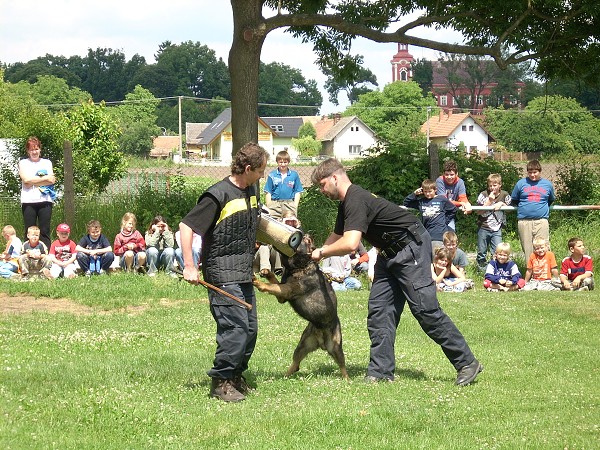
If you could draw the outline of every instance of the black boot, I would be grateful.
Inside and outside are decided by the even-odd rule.
[[[232,380],[221,379],[217,378],[212,378],[211,385],[210,396],[216,398],[220,399],[227,402],[236,402],[244,400],[245,396],[236,389],[233,384]]]

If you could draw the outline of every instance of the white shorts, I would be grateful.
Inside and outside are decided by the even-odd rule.
[[[53,278],[58,278],[62,273],[65,278],[69,278],[74,275],[77,268],[77,264],[73,263],[63,267],[53,263],[50,269],[50,273]]]

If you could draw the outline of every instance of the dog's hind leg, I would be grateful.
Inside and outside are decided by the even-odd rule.
[[[301,361],[310,353],[319,348],[320,344],[316,334],[316,330],[313,325],[309,323],[303,332],[299,342],[293,354],[293,361],[286,374],[286,376],[291,376],[299,370]]]
[[[325,334],[325,349],[331,356],[338,365],[340,369],[343,379],[350,380],[345,365],[345,356],[343,350],[342,343],[341,326],[339,321],[331,328],[330,333]]]

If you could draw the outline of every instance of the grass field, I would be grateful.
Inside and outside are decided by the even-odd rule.
[[[283,376],[305,323],[289,307],[258,293],[259,339],[247,376],[256,391],[240,404],[227,404],[208,397],[209,380],[205,373],[210,368],[214,354],[214,327],[204,289],[161,276],[153,279],[117,273],[111,277],[22,283],[0,281],[1,404],[0,447],[6,449],[152,449],[175,448],[321,449],[518,448],[577,449],[600,447],[600,302],[596,292],[489,293],[479,289],[461,294],[440,294],[440,303],[461,329],[485,369],[473,385],[462,388],[454,386],[455,372],[436,345],[424,335],[407,309],[400,324],[396,344],[397,367],[395,383],[368,385],[362,382],[369,356],[369,341],[366,329],[367,290],[337,295],[350,382],[342,381],[337,366],[323,351],[310,354],[296,376],[288,379]]]

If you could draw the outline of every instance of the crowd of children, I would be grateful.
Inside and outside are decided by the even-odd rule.
[[[123,215],[120,232],[115,236],[113,246],[102,232],[102,224],[97,220],[92,220],[87,223],[87,233],[76,243],[70,238],[71,230],[69,225],[65,223],[59,224],[56,229],[57,239],[52,242],[49,249],[40,239],[40,229],[36,226],[32,226],[27,229],[27,240],[24,244],[17,236],[13,226],[7,225],[2,229],[3,236],[7,243],[5,250],[0,258],[0,277],[18,280],[32,280],[37,278],[56,279],[60,277],[73,278],[80,274],[87,276],[104,275],[117,267],[127,272],[146,273],[150,276],[155,276],[159,269],[163,268],[166,274],[172,277],[177,277],[175,270],[175,240],[173,232],[161,216],[157,216],[152,220],[144,237],[136,228],[137,222],[134,214],[129,212]],[[197,243],[198,259],[201,245]],[[118,257],[118,266],[114,260]]]
[[[567,246],[571,255],[563,259],[559,270],[554,253],[549,248],[548,210],[555,197],[552,183],[541,177],[541,165],[535,159],[527,164],[527,177],[519,181],[511,194],[502,189],[502,177],[498,174],[490,174],[487,179],[487,189],[479,193],[476,205],[487,207],[476,212],[478,216],[478,228],[476,261],[479,271],[485,275],[483,285],[488,291],[543,290],[590,290],[594,288],[592,259],[586,254],[582,239],[577,237],[570,239]],[[431,234],[433,247],[432,277],[439,291],[461,292],[473,286],[472,280],[466,279],[465,268],[468,264],[466,254],[458,248],[458,240],[455,230],[454,217],[459,209],[466,214],[471,213],[473,209],[467,197],[464,182],[458,175],[458,169],[454,161],[446,161],[442,175],[436,181],[424,180],[420,187],[406,197],[403,205],[419,211],[424,226]],[[507,220],[502,206],[517,206],[520,238],[527,265],[524,278],[514,261],[510,260],[511,246],[502,240],[502,229]]]

